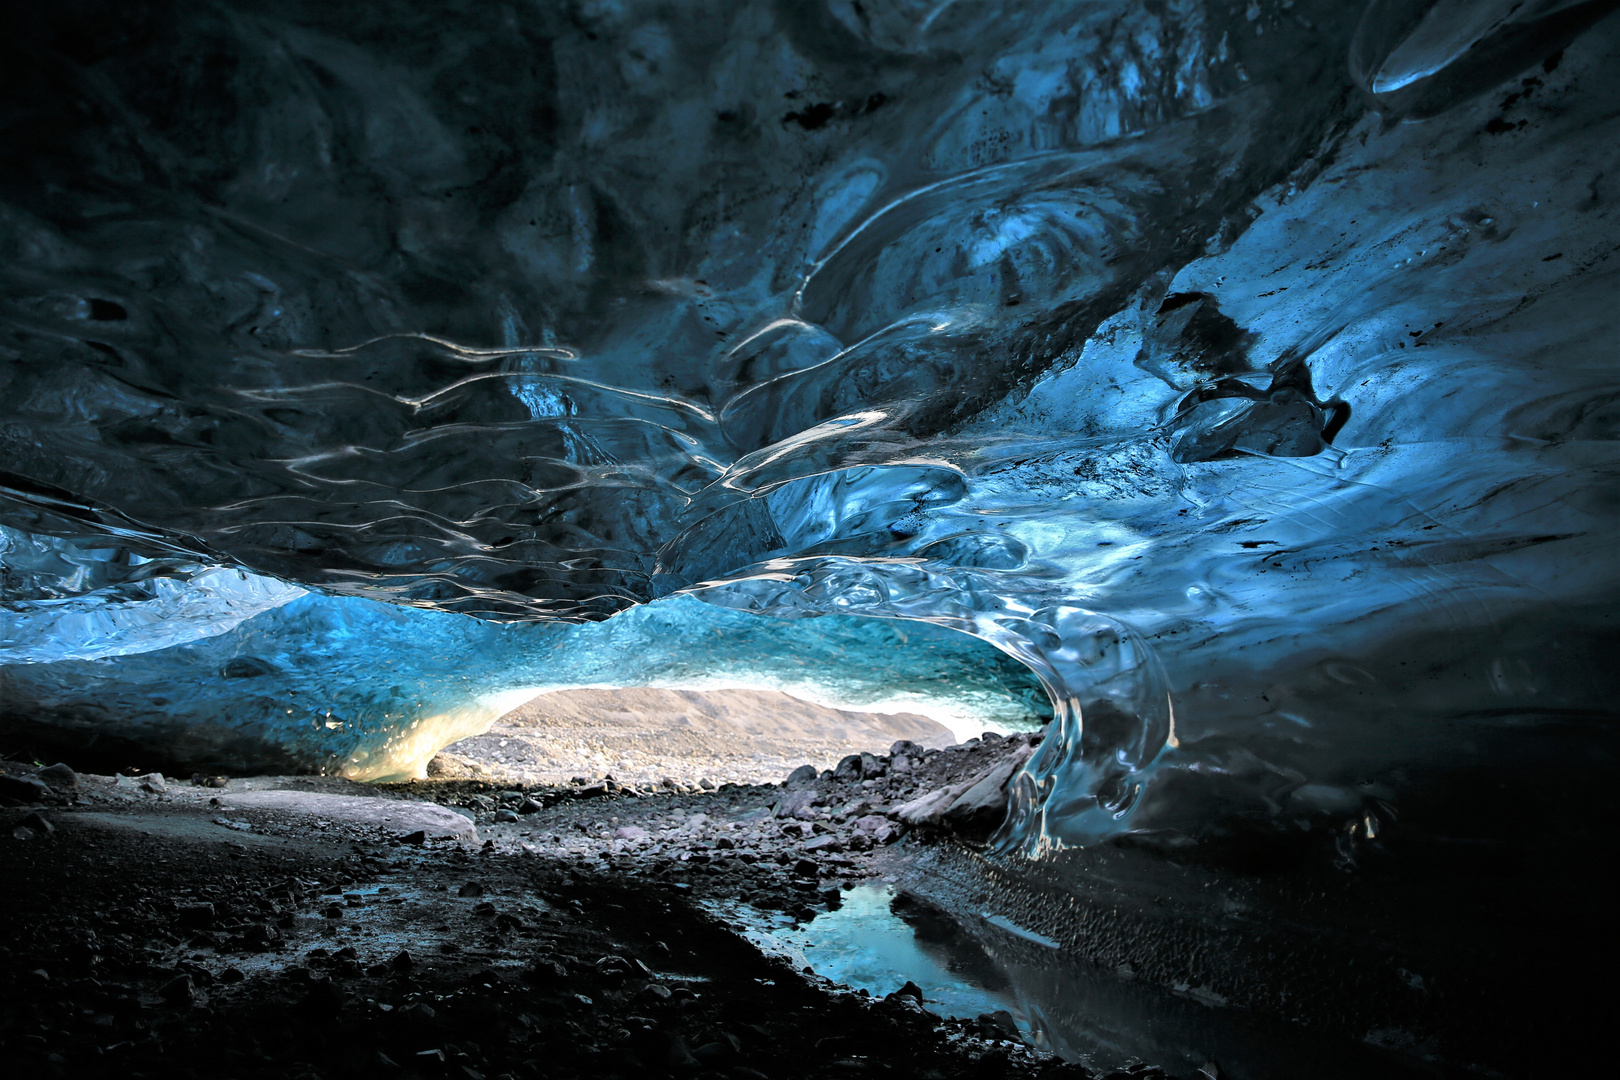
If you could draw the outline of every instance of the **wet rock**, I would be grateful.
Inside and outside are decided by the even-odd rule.
[[[406,844],[419,846],[425,844],[427,840],[427,834],[425,830],[418,830],[404,834],[400,838],[401,842]]]
[[[465,898],[469,898],[480,897],[484,895],[485,890],[482,884],[474,881],[470,881],[465,883],[458,889],[457,893],[458,897]]]
[[[819,875],[819,866],[814,860],[807,858],[799,858],[791,868],[794,874],[804,877],[815,877]]]
[[[521,815],[528,815],[541,811],[545,809],[545,804],[530,797],[525,797],[517,808],[517,813]]]
[[[509,809],[500,809],[494,816],[494,820],[498,823],[515,823],[519,820],[517,813]]]

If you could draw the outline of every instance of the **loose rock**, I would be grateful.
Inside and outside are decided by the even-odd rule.
[[[25,832],[33,836],[47,836],[55,832],[55,826],[39,812],[33,812],[21,819],[14,829],[14,835]]]
[[[78,774],[69,766],[64,763],[58,763],[39,770],[34,777],[56,791],[67,793],[75,791],[79,788]]]
[[[799,788],[813,784],[818,777],[818,772],[814,765],[805,764],[794,769],[786,778],[783,786],[790,789]]]
[[[808,820],[813,817],[812,806],[817,794],[814,790],[802,789],[789,792],[784,796],[775,809],[775,816],[779,818],[793,818],[803,820]]]
[[[177,977],[164,984],[159,990],[159,994],[164,1000],[173,1005],[191,1005],[196,1001],[196,995],[193,980],[189,973]]]

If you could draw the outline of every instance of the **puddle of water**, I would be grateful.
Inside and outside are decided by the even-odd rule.
[[[1283,1080],[1305,1075],[1321,1080],[1363,1080],[1366,1076],[1409,1077],[1416,1074],[1361,1045],[1316,1036],[1219,1006],[1223,1002],[1194,988],[1151,986],[1063,954],[1057,942],[995,913],[985,912],[961,922],[925,901],[881,887],[863,886],[844,892],[842,906],[801,925],[781,914],[734,903],[704,904],[759,948],[851,988],[882,997],[911,980],[924,991],[926,1009],[942,1016],[971,1018],[1002,1009],[1012,1015],[1025,1041],[1102,1073],[1137,1058],[1158,1062],[1179,1075],[1193,1075],[1211,1059],[1220,1061],[1221,1074],[1239,1080]]]
[[[710,906],[764,952],[785,956],[799,969],[808,968],[833,981],[881,998],[910,981],[923,991],[925,1008],[941,1016],[971,1018],[1000,1010],[1009,1011],[1027,1037],[1028,1027],[1012,990],[993,962],[946,924],[935,928],[924,915],[906,911],[912,922],[895,914],[896,894],[889,889],[862,885],[843,893],[839,909],[817,915],[810,923],[796,925],[788,917],[738,904],[715,904]]]

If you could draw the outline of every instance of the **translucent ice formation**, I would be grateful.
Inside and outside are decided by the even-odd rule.
[[[1620,41],[1608,0],[1478,3],[1426,0],[1050,4],[750,3],[676,19],[657,6],[590,4],[444,11],[400,0],[352,17],[287,3],[28,15],[6,43],[8,153],[0,164],[2,524],[93,551],[92,537],[190,576],[160,588],[132,570],[34,570],[7,614],[7,693],[22,713],[95,727],[91,699],[175,744],[267,739],[301,763],[378,776],[407,770],[549,664],[618,667],[593,681],[635,682],[647,659],[738,671],[727,644],[694,632],[707,619],[802,616],[780,641],[825,657],[856,616],[927,623],[977,636],[1034,671],[1054,702],[1053,733],[1018,781],[1003,846],[1033,853],[1129,834],[1178,846],[1237,829],[1333,820],[1350,837],[1374,834],[1407,774],[1500,727],[1611,709],[1616,447],[1613,74]],[[634,633],[623,650],[559,659],[566,629],[682,593],[679,642]],[[852,650],[815,673],[827,685],[880,682],[884,663]],[[177,691],[169,665],[242,676]],[[946,675],[973,687],[965,652]]]
[[[35,536],[0,527],[0,572],[5,573],[5,591],[0,600],[0,663],[41,663],[67,659],[87,660],[151,651],[226,632],[248,618],[304,595],[305,590],[278,580],[223,567],[207,567],[184,561],[149,559],[115,546],[93,548],[67,540]]]
[[[838,616],[793,622],[730,611],[683,596],[639,607],[607,622],[582,625],[543,623],[498,624],[353,598],[307,594],[215,634],[177,645],[160,639],[151,651],[0,667],[0,702],[12,729],[40,738],[42,725],[97,735],[90,752],[136,754],[143,762],[234,771],[293,769],[338,773],[362,780],[418,777],[439,747],[486,728],[498,715],[543,691],[585,686],[766,687],[837,706],[885,711],[912,709],[1001,729],[1037,726],[1050,716],[1040,685],[1027,669],[968,636],[935,627]]]

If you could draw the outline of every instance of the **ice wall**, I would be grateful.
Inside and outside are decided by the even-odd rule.
[[[184,559],[148,558],[115,544],[110,538],[69,539],[40,536],[0,527],[0,665],[47,663],[67,659],[92,659],[156,650],[225,632],[259,613],[299,598],[305,590],[276,579]]]
[[[474,7],[382,3],[356,15],[313,4],[78,6],[26,14],[6,44],[8,154],[0,166],[5,398],[1,523],[82,546],[105,534],[142,560],[231,568],[321,591],[179,648],[200,654],[274,623],[276,641],[331,634],[288,621],[370,600],[505,621],[592,620],[689,589],[715,609],[921,621],[979,636],[1039,675],[1059,722],[1023,777],[1003,844],[1030,853],[1131,833],[1179,844],[1240,822],[1343,820],[1366,836],[1412,770],[1489,728],[1609,714],[1616,572],[1614,303],[1617,31],[1610,2],[1424,0],[937,5],[829,3]],[[41,603],[98,604],[93,578],[9,616],[15,658],[62,661],[7,669],[14,700],[82,700],[102,661],[58,645]],[[433,641],[507,632],[399,609],[400,695],[455,728],[494,683],[438,679]],[[352,756],[314,726],[286,744],[313,761]],[[836,622],[819,617],[792,630],[808,649]],[[689,664],[720,663],[726,650],[682,642]]]

